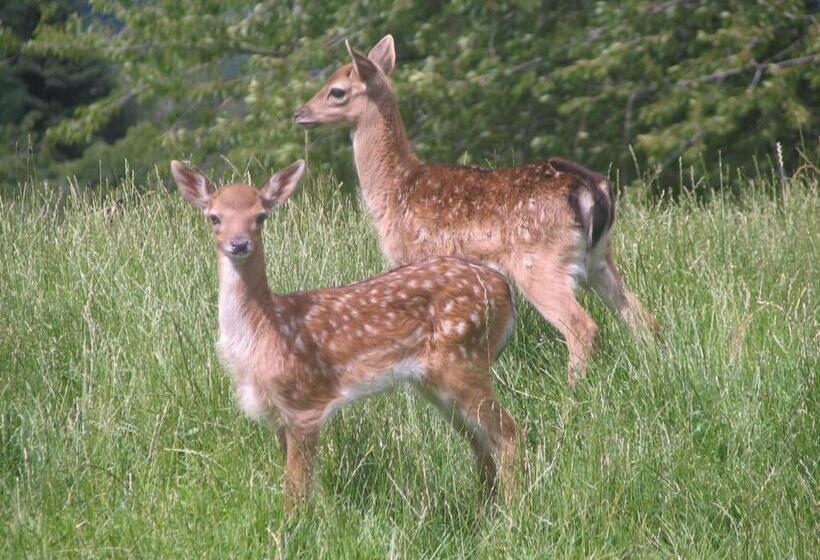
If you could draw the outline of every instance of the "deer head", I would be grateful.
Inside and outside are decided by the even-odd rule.
[[[217,191],[206,178],[181,162],[174,160],[171,164],[172,174],[184,199],[200,209],[211,224],[217,250],[235,262],[243,261],[256,250],[261,250],[261,231],[265,221],[269,216],[273,209],[284,203],[293,193],[305,170],[305,161],[299,160],[275,174],[259,190],[241,183],[228,185]]]
[[[393,37],[387,34],[371,50],[367,56],[345,43],[352,62],[337,69],[326,83],[311,100],[300,107],[294,114],[295,121],[299,126],[310,127],[321,125],[341,125],[356,126],[360,119],[379,99],[393,95],[388,78],[395,65],[396,57]]]

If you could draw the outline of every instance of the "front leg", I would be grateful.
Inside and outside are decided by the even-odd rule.
[[[318,444],[319,435],[318,430],[296,430],[288,427],[285,431],[286,443],[286,468],[284,490],[285,509],[289,511],[309,497],[312,483],[314,461]]]
[[[287,457],[287,439],[286,428],[283,426],[281,426],[276,429],[276,437],[281,450],[286,459]]]

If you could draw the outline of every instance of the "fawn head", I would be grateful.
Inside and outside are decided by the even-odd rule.
[[[345,44],[353,61],[337,69],[326,83],[312,99],[300,107],[294,114],[294,119],[297,124],[304,127],[341,124],[355,126],[373,101],[378,101],[381,97],[392,94],[388,78],[395,65],[396,58],[393,37],[387,34],[371,50],[367,56],[351,47],[347,40]]]
[[[299,160],[275,174],[259,189],[243,184],[230,184],[216,191],[207,179],[181,162],[174,160],[171,164],[172,174],[184,199],[200,209],[212,225],[214,238],[218,251],[235,261],[242,261],[256,250],[261,248],[261,231],[265,221],[273,209],[287,201],[294,191],[305,170],[305,161]]]

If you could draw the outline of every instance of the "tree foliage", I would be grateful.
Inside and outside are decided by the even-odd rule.
[[[84,112],[88,104],[98,99],[106,99],[115,84],[113,69],[89,51],[74,53],[66,49],[53,56],[42,56],[31,46],[46,39],[46,30],[65,26],[67,21],[82,8],[79,0],[44,1],[27,0],[8,3],[0,7],[0,124],[0,142],[6,148],[0,158],[0,179],[8,181],[16,169],[25,164],[25,154],[30,151],[38,157],[35,163],[47,165],[47,161],[61,161],[78,157],[91,139],[99,135],[109,138],[116,136],[114,115],[98,115]],[[83,117],[83,127],[88,133],[85,137],[65,139],[57,133],[66,125],[64,119],[71,117],[74,121],[79,116]]]
[[[329,168],[346,180],[353,181],[350,151],[343,133],[318,129],[307,136],[292,125],[292,110],[313,94],[330,72],[347,60],[344,38],[365,50],[387,32],[395,36],[399,64],[393,79],[409,132],[423,158],[445,161],[466,160],[497,165],[554,155],[568,156],[603,171],[614,165],[628,172],[634,171],[630,146],[644,167],[663,173],[680,157],[685,163],[713,162],[720,152],[724,162],[743,167],[781,141],[789,154],[802,144],[817,158],[820,86],[817,2],[804,0],[716,1],[673,0],[563,1],[428,2],[368,0],[282,2],[269,0],[252,5],[236,0],[93,0],[91,16],[79,14],[39,26],[22,51],[39,57],[78,60],[101,56],[118,70],[119,81],[109,92],[47,129],[49,138],[62,144],[86,146],[130,102],[140,106],[142,123],[112,150],[136,161],[190,155],[201,165],[224,167],[223,157],[241,168],[250,164],[262,174],[307,152],[313,168]],[[89,153],[102,158],[108,148],[99,142]]]

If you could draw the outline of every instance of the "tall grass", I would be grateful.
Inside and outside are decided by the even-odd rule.
[[[782,195],[770,196],[759,184],[738,198],[655,206],[626,201],[620,207],[614,245],[627,284],[642,297],[664,325],[664,345],[634,339],[592,296],[584,300],[602,327],[601,346],[586,380],[573,392],[565,385],[566,351],[556,333],[522,300],[517,334],[494,369],[501,399],[527,433],[524,487],[515,504],[489,512],[481,507],[479,483],[466,446],[426,405],[408,392],[372,399],[343,410],[322,436],[315,500],[297,516],[284,516],[281,497],[282,459],[269,432],[243,418],[234,405],[230,385],[215,357],[216,305],[215,260],[205,221],[176,195],[153,186],[141,195],[125,184],[118,195],[96,200],[70,192],[59,198],[40,196],[47,186],[33,186],[22,200],[0,200],[0,295],[0,557],[362,558],[731,557],[810,557],[818,551],[818,300],[818,202],[816,178],[792,180]],[[339,195],[318,197],[334,187],[321,177],[301,186],[302,193],[268,222],[265,241],[271,288],[282,292],[349,282],[384,269],[369,222],[354,202]]]

